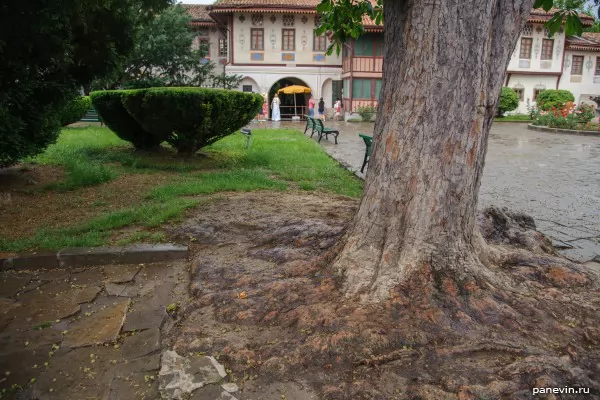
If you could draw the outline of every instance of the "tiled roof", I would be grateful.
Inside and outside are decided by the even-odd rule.
[[[568,37],[566,40],[566,47],[568,50],[591,51],[600,52],[600,33],[596,33],[584,32],[581,37],[576,36]]]
[[[185,8],[188,14],[190,14],[194,22],[206,21],[207,22],[213,22],[213,21],[209,14],[207,9],[208,5],[206,5],[181,4],[181,6]]]
[[[243,10],[252,10],[256,12],[266,12],[278,10],[285,11],[303,10],[309,13],[316,13],[316,8],[320,1],[321,0],[218,0],[212,5],[208,7],[211,12],[224,13],[233,12]]]
[[[254,7],[277,6],[294,6],[315,7],[321,2],[318,0],[217,0],[212,6],[219,7]]]
[[[556,9],[558,8],[553,8],[552,10],[546,11],[542,9],[533,9],[527,22],[540,23],[544,23],[551,19],[555,12],[560,10]],[[579,13],[579,15],[582,22],[584,26],[592,26],[594,22],[594,18],[588,15]]]

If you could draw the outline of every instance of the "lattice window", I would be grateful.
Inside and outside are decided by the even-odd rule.
[[[313,49],[315,52],[319,51],[323,52],[327,50],[327,44],[325,35],[320,35],[319,37],[316,33],[316,29],[314,32]]]
[[[541,60],[552,60],[553,55],[554,41],[553,39],[543,39],[542,43],[542,47]]]
[[[263,51],[264,49],[264,29],[260,28],[252,28],[251,31],[251,50],[258,51]]]
[[[520,59],[531,59],[532,41],[534,40],[531,38],[522,38],[521,40],[520,53]]]
[[[525,36],[533,36],[533,25],[531,24],[526,24],[524,28],[523,27],[522,35]]]
[[[283,29],[282,34],[283,38],[282,45],[282,50],[285,51],[295,51],[295,29]]]
[[[573,57],[571,71],[571,75],[582,75],[583,69],[584,56],[578,56],[574,55]]]
[[[291,14],[285,14],[287,15],[283,15],[283,26],[290,27],[296,26],[295,25],[295,15]]]
[[[545,90],[546,89],[534,89],[533,101],[537,101],[537,98],[539,94]]]
[[[228,53],[228,43],[226,38],[219,38],[219,57],[227,57]]]
[[[263,15],[261,14],[252,14],[251,18],[251,22],[253,26],[262,26],[263,24]]]
[[[596,63],[595,72],[595,76],[600,76],[600,57],[596,57]]]
[[[522,88],[513,88],[513,90],[517,95],[520,101],[524,101],[524,89]]]

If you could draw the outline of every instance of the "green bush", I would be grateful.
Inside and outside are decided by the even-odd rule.
[[[152,88],[145,89],[125,91],[122,100],[127,111],[141,126],[144,130],[151,133],[157,137],[165,138],[167,142],[177,149],[180,154],[192,154],[201,148],[207,146],[236,131],[245,125],[253,119],[262,105],[264,100],[260,94],[252,94],[235,91],[215,89],[187,88]]]
[[[360,116],[364,122],[370,122],[377,111],[377,108],[373,106],[359,106],[357,112]]]
[[[347,121],[347,122],[352,123],[357,123],[362,122],[362,119],[360,118],[349,118]]]
[[[123,104],[122,97],[129,91],[119,90],[111,91],[97,91],[90,94],[91,100],[95,109],[102,120],[118,137],[133,144],[138,149],[149,150],[157,147],[165,140],[164,136],[155,135],[143,129],[141,125],[128,113]]]
[[[84,117],[86,113],[91,108],[91,99],[87,96],[82,96],[74,99],[62,110],[61,117],[61,125],[64,126],[74,123],[80,120]]]
[[[574,102],[575,98],[571,92],[567,90],[544,90],[538,94],[536,101],[537,106],[540,110],[547,111],[554,107],[554,108],[559,109],[564,109],[567,102]]]
[[[60,132],[60,113],[70,95],[52,87],[32,84],[31,87],[7,93],[0,91],[0,169],[17,163],[23,158],[41,153],[48,145],[55,142]]]
[[[512,111],[518,108],[519,104],[519,99],[517,93],[512,89],[507,87],[503,87],[501,93],[498,108],[498,113],[497,111],[498,116],[502,116],[506,112]]]

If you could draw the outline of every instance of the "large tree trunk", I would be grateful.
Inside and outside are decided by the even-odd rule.
[[[434,286],[449,278],[456,282],[470,283],[488,275],[485,260],[485,245],[476,225],[476,207],[486,152],[489,131],[495,112],[506,68],[520,31],[531,11],[534,0],[457,0],[435,1],[413,0],[389,0],[384,2],[385,18],[385,43],[383,88],[374,136],[374,148],[366,178],[365,192],[353,225],[347,234],[344,246],[334,265],[345,275],[345,291],[349,296],[360,295],[363,301],[378,301],[389,297],[392,288],[426,276]]]

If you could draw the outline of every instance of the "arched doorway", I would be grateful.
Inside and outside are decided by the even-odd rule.
[[[303,94],[289,95],[283,94],[279,96],[281,103],[281,114],[282,120],[290,120],[295,115],[302,117],[308,113],[308,101],[311,94]],[[274,83],[269,91],[268,96],[269,102],[271,102],[274,96],[279,90],[288,86],[296,85],[305,86],[310,88],[310,86],[300,79],[292,77],[286,77],[288,78],[283,78]],[[269,117],[271,117],[271,111],[269,106]],[[295,107],[294,104],[294,96],[295,98]]]
[[[321,93],[321,97],[323,97],[325,104],[326,108],[332,107],[334,103],[333,96],[333,86],[332,82],[333,82],[331,78],[327,78],[323,84]]]

